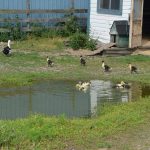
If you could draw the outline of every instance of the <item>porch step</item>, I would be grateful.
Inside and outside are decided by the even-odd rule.
[[[104,49],[102,55],[105,56],[120,56],[131,55],[132,54],[134,50],[133,49],[125,48],[111,48],[107,49]]]
[[[138,47],[138,49],[143,50],[150,50],[150,46],[142,46]]]

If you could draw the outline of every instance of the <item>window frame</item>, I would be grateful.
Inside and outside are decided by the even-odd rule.
[[[114,10],[110,8],[110,4],[109,4],[109,9],[100,8],[100,3],[101,3],[101,0],[97,0],[97,12],[102,14],[110,14],[110,15],[122,15],[122,8],[123,8],[123,0],[120,0],[120,7],[119,10]],[[109,0],[112,1],[112,0]],[[110,3],[111,3],[111,2]]]

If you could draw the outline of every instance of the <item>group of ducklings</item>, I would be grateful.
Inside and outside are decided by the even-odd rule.
[[[105,72],[110,72],[112,69],[110,66],[106,65],[104,61],[102,61],[102,68],[104,71]],[[133,73],[137,73],[137,69],[138,71],[137,67],[134,66],[130,63],[128,64],[131,75]]]
[[[76,88],[80,91],[86,92],[89,87],[91,86],[91,82],[83,82],[79,81],[76,85]],[[130,84],[123,81],[121,81],[121,82],[116,84],[112,86],[112,88],[121,89],[130,89],[131,85]]]
[[[78,81],[80,82],[76,84],[76,87],[78,90],[86,92],[89,87],[91,86],[91,82],[84,82]]]
[[[76,84],[76,88],[80,91],[86,92],[89,87],[91,86],[91,82],[84,82],[78,81],[80,82]],[[121,89],[130,89],[131,85],[130,84],[123,81],[121,81],[121,82],[116,84],[112,86],[112,88]]]

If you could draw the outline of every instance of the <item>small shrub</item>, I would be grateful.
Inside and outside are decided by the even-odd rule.
[[[0,34],[0,41],[7,42],[10,36],[11,35],[7,32],[3,32],[1,33]]]
[[[85,48],[86,47],[87,39],[88,41],[87,36],[87,35],[83,33],[78,32],[76,33],[72,36],[70,38],[70,44],[71,48],[74,48],[72,49],[77,50],[81,48]]]
[[[64,36],[62,37],[66,36],[65,37],[72,35],[77,32],[81,30],[78,22],[77,15],[76,17],[73,13],[69,13],[69,14],[64,15],[65,21],[63,22],[59,22],[55,24],[56,27],[60,27],[61,29],[59,31],[59,35]]]
[[[75,33],[79,30],[79,26],[77,21],[77,17],[72,14],[68,16],[66,21],[64,27],[66,31],[67,33],[68,31],[68,35],[71,35]]]
[[[90,38],[89,37],[87,34],[79,32],[75,33],[72,37],[71,35],[70,41],[70,45],[72,49],[73,48],[75,50],[82,48],[86,48],[93,51],[94,50],[96,49],[96,40],[94,40]]]
[[[86,44],[87,49],[94,51],[96,49],[96,45],[97,41],[93,39],[89,38],[89,39]]]

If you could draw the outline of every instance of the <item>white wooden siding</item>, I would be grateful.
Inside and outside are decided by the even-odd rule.
[[[122,15],[118,16],[120,15],[118,15],[102,14],[97,12],[97,0],[90,0],[90,18],[89,25],[90,35],[93,39],[97,39],[102,42],[106,43],[110,42],[110,33],[109,35],[110,29],[114,20],[128,20],[130,11],[131,11],[131,0],[123,0]]]

